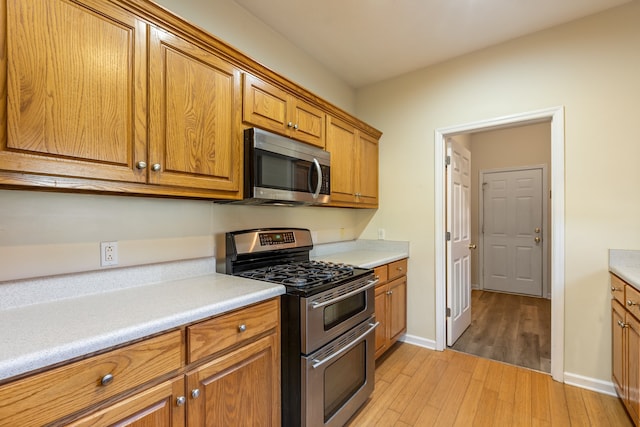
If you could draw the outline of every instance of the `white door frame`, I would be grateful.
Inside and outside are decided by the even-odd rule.
[[[551,296],[548,281],[548,239],[546,239],[548,223],[548,193],[548,169],[546,164],[541,164],[537,165],[519,166],[501,168],[480,170],[478,184],[478,211],[480,230],[484,220],[484,214],[483,179],[484,175],[497,172],[507,172],[540,169],[542,170],[542,224],[541,226],[543,231],[542,238],[542,297],[550,300]],[[484,267],[484,236],[479,230],[478,245],[478,254],[479,274],[478,281],[479,289],[484,289],[484,275],[482,270]]]
[[[564,129],[564,106],[551,108],[512,115],[444,128],[435,129],[434,148],[435,244],[435,279],[436,349],[443,351],[446,345],[446,261],[445,234],[446,230],[445,211],[445,142],[447,137],[466,133],[551,121],[551,187],[552,193],[551,207],[551,317],[552,321],[551,340],[551,374],[554,380],[564,383],[564,299],[565,277],[565,173],[564,148],[565,144]]]

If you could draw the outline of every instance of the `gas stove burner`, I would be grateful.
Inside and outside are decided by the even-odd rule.
[[[305,286],[308,284],[308,280],[306,278],[300,277],[289,277],[291,278],[287,278],[282,281],[283,284],[298,287]]]

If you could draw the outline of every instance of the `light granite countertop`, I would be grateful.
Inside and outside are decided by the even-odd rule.
[[[625,250],[611,249],[609,252],[609,271],[615,274],[636,289],[640,290],[640,250]]]
[[[316,260],[349,264],[364,268],[372,268],[395,261],[409,257],[409,242],[399,241],[373,240],[353,240],[355,241],[341,242],[318,245],[312,250],[310,255],[312,259]]]
[[[201,276],[97,293],[4,309],[0,310],[0,380],[5,379],[154,334],[281,295],[286,290],[283,286],[220,274],[212,273]]]

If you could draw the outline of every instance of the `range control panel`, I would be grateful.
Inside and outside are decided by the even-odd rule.
[[[276,232],[272,233],[260,233],[259,236],[261,246],[268,246],[295,243],[295,237],[293,232]]]

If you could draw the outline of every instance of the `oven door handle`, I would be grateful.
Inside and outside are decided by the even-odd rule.
[[[340,301],[350,297],[354,295],[369,289],[370,288],[375,286],[379,281],[379,279],[373,279],[375,280],[368,281],[367,285],[349,292],[327,301],[319,302],[311,302],[311,308],[314,309],[323,307]]]
[[[356,345],[367,335],[374,330],[379,326],[379,321],[374,324],[369,323],[370,328],[365,332],[363,333],[349,344],[322,360],[313,359],[314,364],[312,364],[312,368],[317,368],[325,364],[347,351],[351,349]]]

